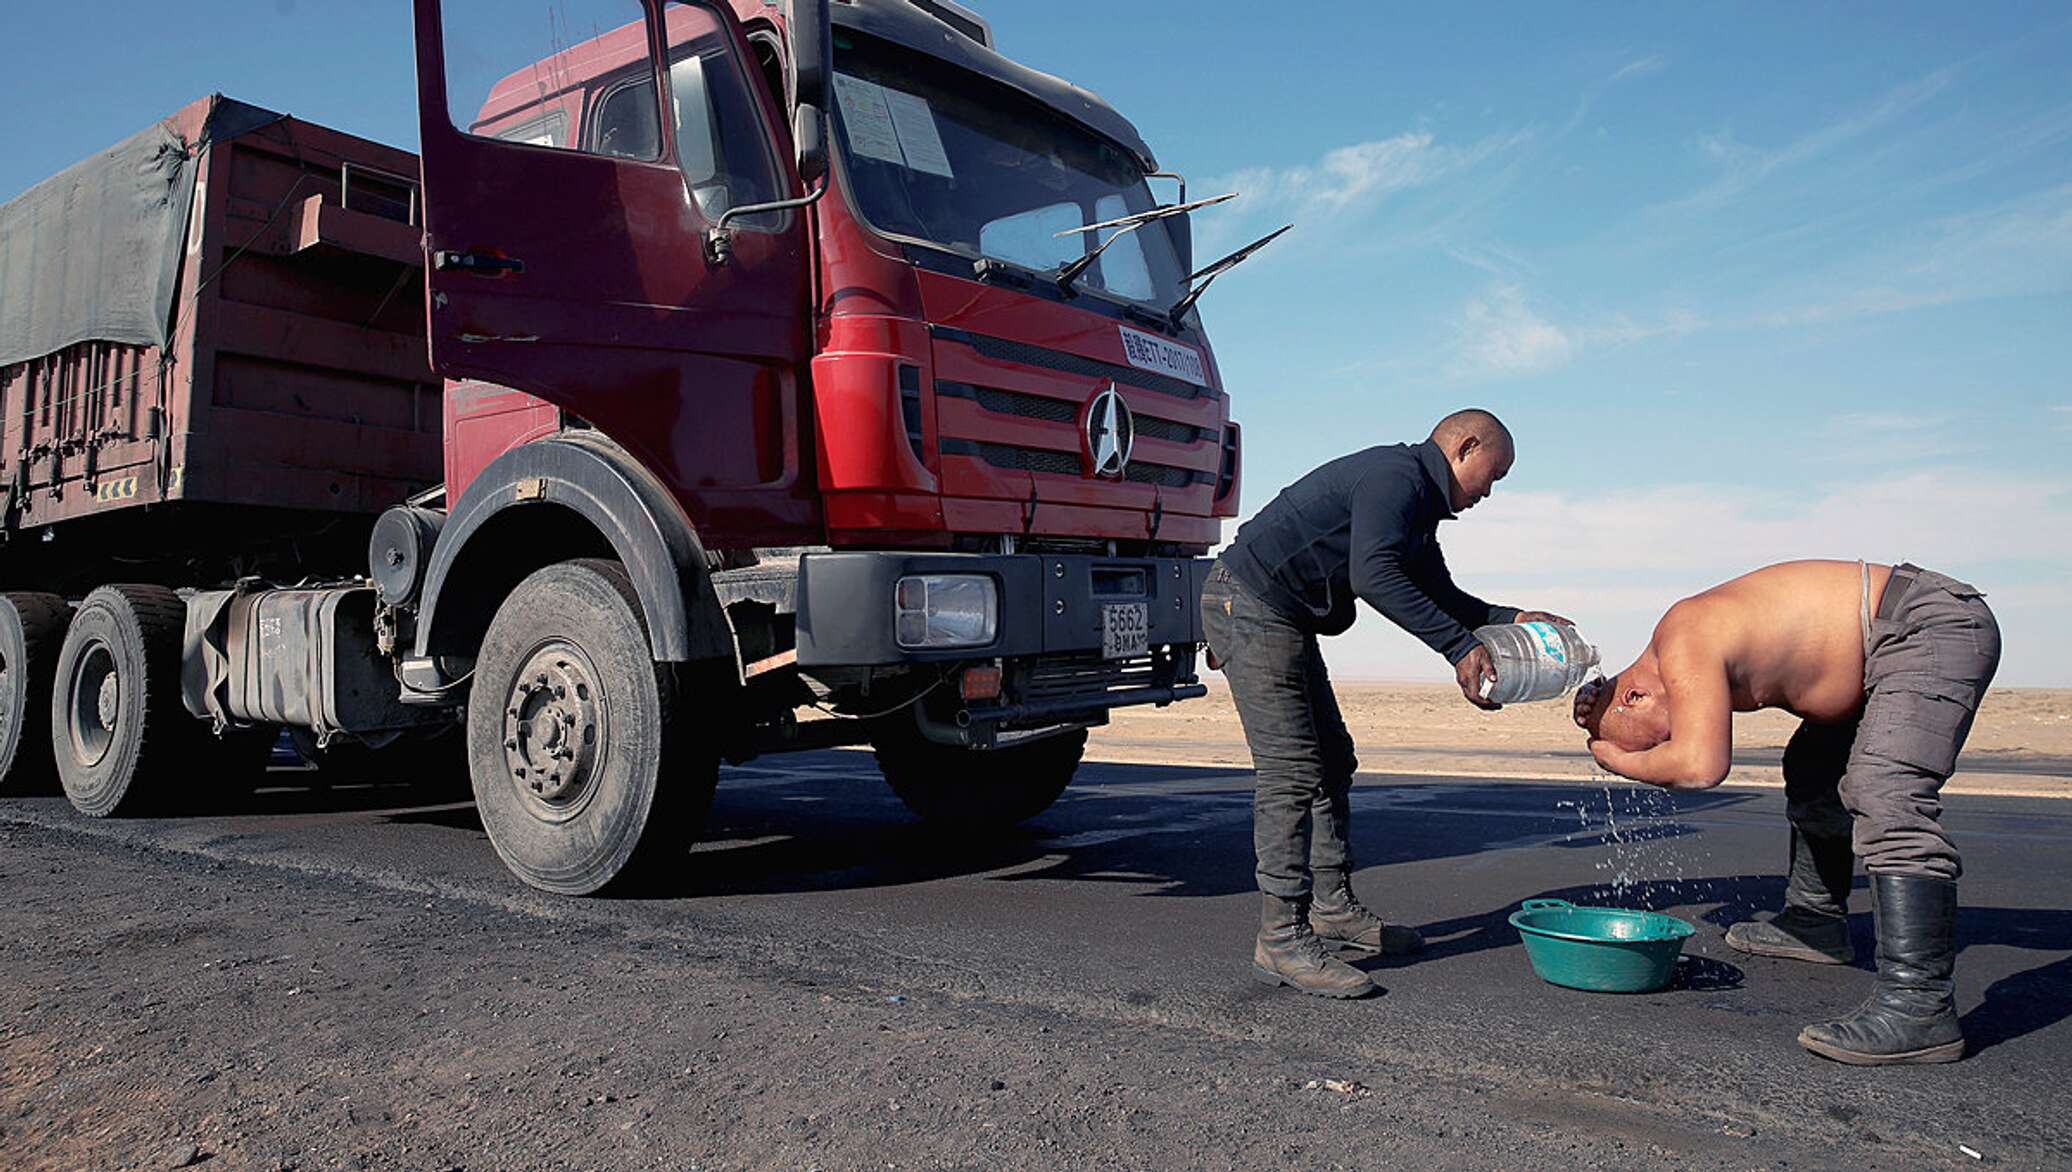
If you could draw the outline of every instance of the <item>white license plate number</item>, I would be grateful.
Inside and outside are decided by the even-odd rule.
[[[1104,658],[1111,659],[1140,657],[1149,654],[1149,636],[1148,605],[1141,603],[1104,604],[1102,610],[1102,641]]]

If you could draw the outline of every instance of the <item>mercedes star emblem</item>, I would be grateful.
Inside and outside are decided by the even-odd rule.
[[[1122,475],[1130,458],[1134,441],[1134,421],[1132,413],[1112,382],[1107,388],[1095,396],[1089,406],[1085,423],[1087,450],[1093,476],[1114,478]]]

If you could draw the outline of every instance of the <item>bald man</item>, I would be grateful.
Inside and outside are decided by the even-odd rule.
[[[1446,658],[1468,703],[1490,710],[1481,686],[1496,675],[1489,654],[1472,636],[1472,629],[1490,623],[1567,620],[1542,612],[1494,606],[1464,592],[1451,580],[1436,538],[1437,525],[1486,498],[1515,461],[1514,443],[1506,427],[1486,410],[1463,410],[1443,419],[1424,443],[1372,447],[1325,464],[1289,486],[1240,529],[1207,578],[1202,604],[1211,665],[1224,671],[1255,763],[1255,854],[1264,910],[1254,952],[1255,975],[1266,982],[1328,997],[1358,997],[1375,991],[1367,975],[1335,956],[1333,945],[1388,954],[1416,951],[1423,943],[1415,930],[1386,923],[1361,903],[1352,890],[1348,790],[1357,766],[1354,744],[1343,723],[1317,640],[1349,629],[1362,600]]]
[[[1667,787],[1707,789],[1730,771],[1732,713],[1777,707],[1802,719],[1782,758],[1792,849],[1784,909],[1767,922],[1735,924],[1725,939],[1741,952],[1817,963],[1846,964],[1855,959],[1846,920],[1854,855],[1863,857],[1872,882],[1878,970],[1869,1000],[1845,1019],[1805,1027],[1798,1041],[1816,1054],[1856,1065],[1954,1062],[1965,1049],[1953,1001],[1958,853],[1940,822],[1940,795],[1998,665],[2001,646],[1996,620],[1975,587],[1915,566],[1801,560],[1760,569],[1677,603],[1664,615],[1640,659],[1609,681],[1586,685],[1576,696],[1574,714],[1598,763],[1623,777]]]

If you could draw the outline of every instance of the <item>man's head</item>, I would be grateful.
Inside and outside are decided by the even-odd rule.
[[[1670,709],[1668,696],[1657,671],[1637,663],[1612,678],[1585,685],[1588,694],[1579,694],[1576,706],[1576,721],[1595,739],[1603,739],[1628,752],[1644,752],[1670,740]]]
[[[1470,508],[1489,495],[1495,483],[1507,474],[1516,458],[1511,432],[1489,411],[1471,408],[1455,412],[1441,420],[1429,437],[1444,453],[1451,471],[1448,502],[1456,513]]]

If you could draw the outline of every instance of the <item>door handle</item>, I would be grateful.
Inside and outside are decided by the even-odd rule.
[[[433,253],[433,268],[438,271],[466,271],[489,277],[525,272],[525,262],[517,258],[490,252],[443,250]]]

